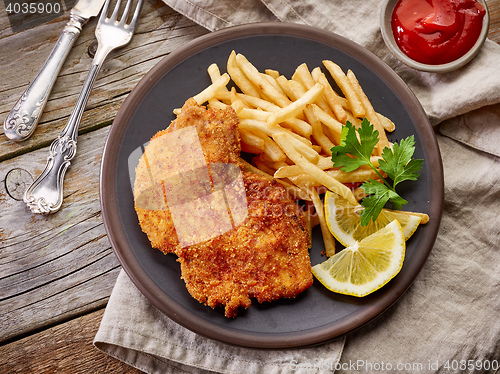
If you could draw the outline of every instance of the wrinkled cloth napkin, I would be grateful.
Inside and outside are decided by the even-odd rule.
[[[483,372],[500,361],[500,324],[497,319],[500,308],[500,182],[500,75],[498,69],[500,46],[488,40],[478,55],[471,63],[455,72],[440,74],[418,72],[398,62],[386,48],[379,30],[380,0],[347,1],[338,0],[162,0],[170,7],[211,31],[245,23],[267,21],[304,23],[337,33],[362,45],[382,59],[400,75],[417,96],[433,124],[440,132],[437,136],[443,160],[445,183],[445,205],[438,238],[425,266],[411,287],[400,300],[380,317],[345,337],[311,348],[284,350],[257,350],[231,346],[198,336],[173,322],[153,307],[134,286],[123,271],[119,275],[94,342],[97,348],[147,373],[295,373],[416,372],[420,373],[449,372]]]

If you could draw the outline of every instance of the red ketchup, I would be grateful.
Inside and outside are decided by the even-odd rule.
[[[400,49],[409,57],[414,60],[422,63],[435,65],[448,63],[457,59],[467,53],[476,42],[481,32],[483,19],[486,12],[484,6],[475,0],[400,0],[395,7],[392,17],[392,30],[396,41]]]

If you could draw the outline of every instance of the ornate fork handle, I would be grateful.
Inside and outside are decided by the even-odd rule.
[[[117,18],[120,7],[120,0],[116,4],[112,14],[108,19],[107,12],[110,0],[106,0],[95,32],[98,43],[98,47],[88,74],[74,108],[66,125],[61,134],[51,145],[46,167],[41,174],[25,192],[24,200],[28,207],[35,213],[54,213],[61,207],[63,199],[63,183],[65,173],[76,153],[76,148],[79,124],[88,99],[98,73],[108,54],[113,50],[129,43],[133,35],[142,5],[142,0],[138,0],[133,17],[129,24],[126,24],[128,14],[132,0],[128,0],[119,22]]]
[[[24,197],[24,201],[33,213],[53,213],[59,210],[62,204],[63,198],[63,183],[65,173],[76,153],[77,147],[78,127],[91,91],[100,69],[109,51],[104,51],[96,55],[77,101],[68,121],[61,134],[51,144],[45,168],[41,174],[25,192]]]
[[[23,141],[30,137],[34,131],[37,125],[60,70],[74,43],[81,31],[82,27],[88,20],[73,14],[72,13],[70,20],[66,25],[55,46],[42,68],[36,77],[14,106],[4,121],[4,131],[6,136],[12,140],[17,141]]]

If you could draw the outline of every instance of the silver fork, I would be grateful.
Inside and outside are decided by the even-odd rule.
[[[139,0],[130,24],[126,23],[132,0],[128,0],[120,20],[118,20],[118,16],[121,0],[118,0],[111,16],[106,18],[110,0],[106,0],[95,33],[98,42],[98,46],[88,74],[74,108],[65,127],[59,136],[51,144],[45,169],[24,193],[24,201],[33,213],[54,213],[60,209],[63,199],[63,182],[65,173],[76,153],[77,138],[80,121],[94,83],[103,63],[110,52],[129,43],[133,35],[142,5],[143,0]]]

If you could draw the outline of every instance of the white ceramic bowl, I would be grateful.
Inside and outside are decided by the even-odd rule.
[[[391,20],[393,12],[398,0],[384,0],[381,8],[380,25],[383,38],[387,46],[393,55],[405,64],[415,69],[423,71],[440,73],[455,70],[463,66],[472,60],[478,52],[486,39],[489,27],[489,13],[485,0],[478,0],[484,7],[486,11],[483,21],[482,30],[474,46],[463,56],[451,62],[445,64],[435,65],[426,64],[418,62],[408,57],[405,53],[401,51],[396,42],[391,27]]]

